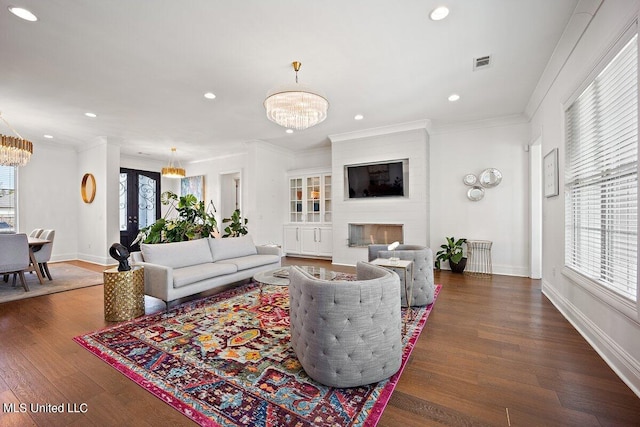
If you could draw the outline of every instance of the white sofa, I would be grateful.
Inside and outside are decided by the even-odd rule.
[[[256,246],[249,234],[241,237],[225,238],[206,238],[182,242],[155,244],[141,244],[141,251],[131,253],[131,264],[144,266],[145,294],[161,299],[168,303],[177,299],[251,278],[257,272],[281,267],[281,259],[279,247]]]

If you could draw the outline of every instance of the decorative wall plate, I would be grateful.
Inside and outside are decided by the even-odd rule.
[[[83,201],[88,204],[93,202],[95,197],[96,189],[96,184],[95,177],[91,173],[87,173],[82,177],[81,188],[81,196]]]
[[[490,188],[495,187],[500,184],[502,179],[502,175],[500,171],[494,168],[488,168],[483,171],[480,175],[479,179],[480,185],[486,188]]]
[[[484,196],[484,188],[483,188],[479,186],[474,186],[468,190],[467,195],[468,199],[472,201],[477,201],[481,200]]]
[[[465,185],[472,186],[476,184],[477,180],[477,179],[476,175],[472,174],[468,174],[464,176],[463,181]]]

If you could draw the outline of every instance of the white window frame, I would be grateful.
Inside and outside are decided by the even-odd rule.
[[[18,182],[17,167],[13,167],[13,177],[14,183],[13,187],[14,192],[13,196],[14,200],[14,226],[11,232],[17,232],[19,228],[18,219]],[[4,230],[0,229],[0,233]]]
[[[566,277],[618,311],[633,319],[640,319],[640,282],[638,279],[640,276],[640,272],[637,272],[636,281],[636,297],[634,302],[610,289],[578,272],[565,264],[562,273]],[[619,53],[638,32],[638,24],[636,20],[617,40],[611,47],[584,81],[567,101],[563,103],[562,109],[563,113],[562,125],[566,127],[566,113],[568,109],[574,102]],[[640,234],[637,238],[638,247],[640,250]],[[638,104],[640,107],[640,94],[638,94]],[[640,75],[640,61],[639,59],[638,69]],[[638,122],[640,125],[640,114],[639,112]],[[638,46],[640,46],[640,35],[639,37]],[[640,47],[636,47],[640,52]],[[565,258],[563,253],[563,263]]]

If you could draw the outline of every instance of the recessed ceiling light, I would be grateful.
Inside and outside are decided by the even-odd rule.
[[[204,97],[208,99],[215,99],[216,97],[216,95],[215,94],[211,92],[208,92],[204,94]]]
[[[460,98],[461,97],[457,94],[451,94],[448,98],[449,101],[454,102],[459,100]]]
[[[43,137],[49,139],[53,139],[53,136],[48,134],[44,134],[46,135],[43,135]]]
[[[429,15],[432,20],[437,21],[442,20],[447,17],[449,13],[449,9],[448,8],[444,6],[440,6],[433,10]]]
[[[98,116],[95,113],[87,112],[86,111],[85,116],[92,118],[96,118]]]
[[[9,6],[8,9],[10,12],[16,16],[20,17],[20,18],[28,21],[33,22],[37,21],[38,18],[30,11],[26,9],[19,7],[13,6]]]
[[[294,131],[291,129],[287,129],[285,132],[288,134],[292,134]]]
[[[361,120],[365,117],[361,114],[358,114],[354,116],[354,119],[357,120]]]

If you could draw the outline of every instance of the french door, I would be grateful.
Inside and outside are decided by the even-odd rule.
[[[160,173],[122,168],[120,170],[120,192],[119,196],[120,216],[120,243],[131,251],[139,250],[139,243],[131,247],[131,244],[135,239],[140,229],[152,224],[160,217],[160,196],[161,192],[160,183]]]

